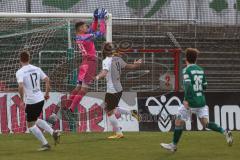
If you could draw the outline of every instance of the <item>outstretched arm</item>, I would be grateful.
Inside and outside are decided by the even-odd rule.
[[[88,33],[92,33],[97,31],[98,23],[98,9],[95,9],[94,13],[93,14],[94,18],[92,23],[90,27],[89,28]]]
[[[100,31],[104,36],[106,32],[106,29],[105,20],[103,19],[101,19],[100,24]]]
[[[106,31],[106,29],[105,20],[108,13],[106,9],[102,8],[101,12],[99,16],[100,22],[100,31],[102,35],[105,35]]]
[[[106,9],[102,8],[102,9],[99,15],[98,16],[99,20],[100,18],[100,27],[99,31],[93,33],[95,38],[99,38],[104,36],[106,34],[106,30],[105,19],[107,15],[108,14]]]
[[[90,27],[89,28],[87,33],[92,33],[97,31],[98,24],[98,20],[96,19],[94,19]]]
[[[106,31],[105,22],[104,20],[101,20],[100,25],[100,31],[90,33],[81,35],[77,35],[75,39],[77,41],[83,41],[92,40],[96,38],[100,38],[104,36],[105,36]]]
[[[99,31],[96,32],[94,32],[89,34],[77,35],[75,39],[77,41],[90,41],[96,38],[99,38],[104,36],[106,34]]]
[[[105,22],[104,19],[101,19],[100,22],[100,31],[95,32],[91,33],[93,34],[93,38],[100,38],[104,36],[105,36],[106,30]]]
[[[133,64],[128,64],[124,67],[127,69],[134,69],[139,68],[142,63],[142,59],[138,59],[140,60],[135,60]]]

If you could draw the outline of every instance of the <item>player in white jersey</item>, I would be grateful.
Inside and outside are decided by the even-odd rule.
[[[16,76],[18,84],[18,90],[23,104],[25,102],[26,107],[25,109],[27,120],[28,127],[30,131],[36,138],[42,142],[42,147],[38,150],[40,151],[49,150],[50,146],[44,136],[41,130],[39,129],[42,129],[51,134],[54,140],[55,144],[59,143],[60,133],[59,131],[55,131],[51,128],[47,122],[39,118],[43,108],[44,104],[44,98],[45,100],[49,99],[50,83],[50,81],[46,74],[41,70],[41,68],[29,64],[30,59],[30,55],[28,51],[24,51],[20,53],[20,62],[22,66],[16,73]],[[45,82],[46,86],[45,97],[41,91],[40,86],[40,80],[42,80]]]
[[[116,109],[117,109],[126,113],[128,112],[118,108],[118,104],[122,95],[122,93],[123,89],[120,81],[121,71],[123,69],[134,69],[139,68],[142,62],[142,59],[135,61],[134,60],[134,64],[128,64],[119,56],[115,55],[116,51],[114,51],[113,45],[110,43],[106,43],[103,48],[102,54],[103,54],[104,59],[102,65],[102,71],[96,76],[96,80],[106,77],[107,83],[107,92],[105,96],[105,102],[106,106],[105,109],[107,113],[110,122],[116,132],[116,134],[112,136],[111,136],[107,138],[114,139],[123,138],[123,134],[121,128],[118,123],[118,121],[115,115]]]

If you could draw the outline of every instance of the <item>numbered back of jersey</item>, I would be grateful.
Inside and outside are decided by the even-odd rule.
[[[41,68],[31,65],[27,65],[25,66],[24,66],[20,69],[17,71],[16,76],[18,80],[18,82],[22,82],[23,83],[25,99],[28,104],[36,103],[44,99],[43,95],[41,91],[40,81],[48,76],[41,70]]]
[[[31,72],[30,71],[28,76],[26,76],[25,83],[28,84],[29,89],[31,88],[33,93],[40,91],[40,72],[38,70],[34,70],[36,71]]]

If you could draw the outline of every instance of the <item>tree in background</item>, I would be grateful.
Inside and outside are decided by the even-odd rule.
[[[210,2],[209,7],[216,11],[217,12],[222,12],[223,10],[228,8],[228,2],[225,0],[212,0],[214,1]]]
[[[42,4],[46,6],[49,6],[58,8],[63,10],[67,10],[71,8],[76,4],[82,0],[42,0]]]
[[[143,9],[146,7],[150,6],[151,2],[151,0],[128,0],[130,1],[126,2],[126,6],[130,8],[131,8],[136,11],[136,15],[139,17],[149,18],[151,17],[160,10],[167,1],[168,0],[156,0],[156,1],[153,5],[151,9],[143,16],[142,17],[143,11]]]

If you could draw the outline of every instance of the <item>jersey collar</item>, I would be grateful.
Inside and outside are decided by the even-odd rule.
[[[187,67],[188,69],[188,67],[196,65],[197,64],[188,64]]]

